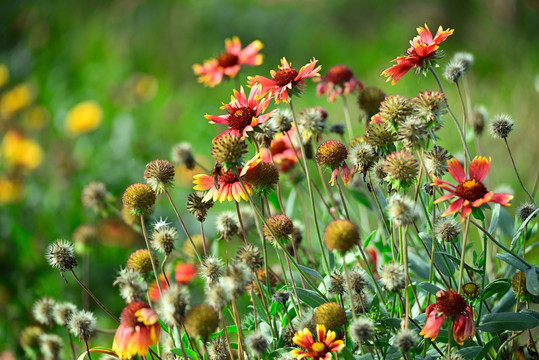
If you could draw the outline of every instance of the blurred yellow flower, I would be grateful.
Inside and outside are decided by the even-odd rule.
[[[22,134],[14,130],[8,130],[3,139],[0,151],[7,164],[8,168],[16,168],[24,170],[32,170],[41,164],[44,155],[43,151],[39,145],[31,139],[26,137]]]
[[[26,129],[33,130],[40,130],[44,128],[48,123],[50,119],[50,114],[47,108],[43,106],[34,106],[25,111],[23,118],[23,123]]]
[[[92,100],[85,101],[78,104],[70,110],[67,116],[65,126],[68,132],[74,135],[78,135],[95,130],[101,123],[103,115],[102,110],[98,103]]]
[[[23,187],[21,183],[15,180],[3,177],[0,177],[0,205],[16,202],[22,198],[23,191]]]
[[[18,112],[24,108],[30,105],[33,101],[34,96],[34,92],[28,84],[19,84],[10,90],[5,92],[0,99],[0,118],[10,118]]]
[[[134,94],[138,101],[148,101],[152,99],[155,95],[157,91],[158,87],[158,83],[157,79],[153,76],[148,74],[135,74],[134,77]]]
[[[6,85],[9,81],[10,76],[9,71],[9,70],[5,64],[0,64],[0,88],[1,88]]]

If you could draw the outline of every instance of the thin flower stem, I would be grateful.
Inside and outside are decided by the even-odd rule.
[[[352,291],[352,286],[347,266],[344,253],[343,255],[342,253],[342,259],[345,276],[348,288],[348,290],[350,301],[350,306],[352,310],[353,319],[355,320],[357,318],[354,301]]]
[[[539,183],[539,171],[538,171],[534,185],[532,191],[532,196],[535,196]]]
[[[264,293],[263,294],[263,289],[260,281],[258,278],[258,276],[254,276],[254,278],[261,292],[261,296],[263,307],[266,313],[266,315],[268,319],[268,324],[270,324],[269,320],[271,318],[267,302],[267,300]],[[270,325],[270,331],[273,337],[274,338],[275,338],[276,334],[272,326]],[[266,279],[267,279],[269,283],[269,277],[270,276],[266,275]]]
[[[363,260],[367,266],[365,266],[368,273],[375,285],[375,287],[382,303],[385,307],[386,301],[383,295],[380,287],[373,273],[371,268],[368,265],[368,261],[361,244],[359,242],[358,247]]]
[[[520,176],[513,158],[512,153],[509,146],[506,138],[504,138],[504,141],[507,149],[515,172],[517,176],[519,182],[521,186],[526,193],[534,204],[536,207],[537,205],[537,204],[534,198],[529,192],[523,183]]]
[[[353,129],[351,121],[349,106],[345,95],[342,96],[343,102],[344,115],[347,126],[348,134],[348,138],[349,142],[352,139],[353,135]]]
[[[294,280],[290,263],[290,260],[288,256],[285,256],[286,261],[290,276],[290,281],[292,285],[294,292],[295,296],[296,296],[299,313],[299,316],[302,317],[302,312],[300,299],[298,295],[296,285]],[[283,252],[286,252],[287,250],[282,248]]]
[[[90,283],[89,272],[89,260],[88,251],[85,251],[83,255],[83,279],[84,283],[88,286],[90,286],[89,281]],[[83,291],[83,308],[87,310],[89,309],[89,298],[87,293]]]
[[[281,257],[279,251],[276,251],[277,256],[279,261],[280,267],[281,265],[281,270],[286,288],[289,289],[288,277],[286,273],[286,269],[285,268]],[[293,300],[293,296],[291,299],[292,300],[292,304],[297,314],[299,314],[299,310],[296,304]],[[295,299],[297,300],[299,304],[299,298]]]
[[[403,249],[402,249],[404,269],[405,275],[405,329],[409,329],[410,308],[409,293],[409,287],[411,284],[409,283],[408,260],[407,254],[408,250],[406,232],[406,228],[401,226],[399,234],[401,238]]]
[[[370,187],[370,189],[377,205],[378,209],[379,209],[381,218],[388,235],[392,233],[391,232],[387,223],[386,224],[386,219],[382,208],[377,196],[376,191],[373,185],[372,178],[370,172],[368,174],[368,179]]]
[[[495,359],[498,359],[500,356],[506,345],[512,341],[513,341],[513,339],[521,335],[525,331],[521,331],[517,333],[516,333],[507,339],[499,348],[495,356]]]
[[[239,312],[237,308],[236,302],[234,296],[232,299],[232,307],[234,315],[234,320],[236,325],[238,337],[238,350],[239,360],[243,360],[244,356],[243,351],[243,333],[242,331],[240,317]]]
[[[450,322],[448,330],[448,335],[447,354],[447,360],[451,360],[451,342],[453,329],[454,325],[453,321],[450,321]]]
[[[170,283],[168,279],[168,278],[164,269],[166,261],[168,260],[169,254],[165,254],[164,260],[162,261],[161,266],[161,271],[164,277],[168,287],[169,285],[170,287]]]
[[[240,211],[238,202],[236,201],[235,200],[235,205],[237,214],[241,229],[243,237],[244,243],[247,244],[248,244],[248,242],[246,232],[243,223]]]
[[[462,127],[464,138],[466,138],[466,126],[467,122],[468,114],[462,93],[458,81],[455,84],[458,92],[460,101],[462,106],[463,119],[462,123]]]
[[[462,290],[463,282],[463,278],[465,266],[466,249],[469,235],[470,216],[468,216],[465,221],[463,236],[462,245],[462,249],[461,260],[459,270],[458,292],[460,294]]]
[[[86,347],[88,359],[91,360],[90,351],[89,347],[88,342],[89,341],[85,340],[84,341]]]
[[[225,334],[226,339],[228,346],[228,350],[230,358],[230,359],[234,359],[233,352],[232,354],[232,349],[230,339],[228,332],[227,327],[225,320],[224,315],[221,310],[219,318],[220,317],[223,329],[223,331]],[[187,358],[188,357],[184,358],[187,359]]]
[[[347,220],[351,221],[350,220],[350,216],[347,207],[344,195],[338,178],[336,181],[338,189],[341,199],[346,216]]]
[[[285,215],[285,208],[283,204],[281,192],[280,181],[278,181],[277,184],[277,189],[276,189],[278,201],[281,209],[281,213]],[[273,155],[271,149],[271,147],[269,148],[266,147],[270,156],[271,161],[273,165],[277,168],[277,166],[275,163]]]
[[[203,248],[205,258],[207,258],[208,254],[207,249],[206,238],[203,225],[203,223],[201,220],[200,225],[201,234],[202,238]]]
[[[70,270],[76,280],[87,293],[89,294],[99,307],[100,307],[114,320],[118,323],[120,323],[119,319],[110,312],[97,298],[80,280],[77,276],[73,269]]]
[[[70,331],[68,329],[68,334],[69,338],[70,346],[73,358],[73,360],[75,360],[77,359],[73,342],[72,336]]]
[[[152,267],[153,272],[155,277],[158,288],[161,295],[163,294],[161,286],[158,275],[157,266],[156,266],[154,257],[150,247],[146,231],[143,215],[140,215],[141,226],[143,231],[143,236],[146,244]]]

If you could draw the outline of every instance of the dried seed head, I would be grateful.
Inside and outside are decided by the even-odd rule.
[[[203,259],[201,266],[201,274],[206,278],[209,283],[214,283],[218,281],[221,277],[223,273],[223,264],[221,259],[215,256],[211,255]]]
[[[458,223],[452,218],[445,217],[437,220],[435,226],[434,232],[436,237],[444,241],[453,241],[459,236],[460,232],[460,227]]]
[[[155,254],[151,253],[146,249],[139,249],[132,253],[129,257],[127,261],[127,268],[133,271],[141,272],[139,273],[144,274],[152,271],[152,261],[151,257],[153,257],[154,262],[157,263],[157,258]]]
[[[485,124],[488,120],[488,114],[486,109],[483,105],[479,107],[474,107],[471,118],[470,125],[476,135],[481,135],[484,129]]]
[[[19,335],[18,341],[21,347],[33,347],[39,345],[39,337],[43,334],[43,330],[38,326],[32,325],[34,326],[28,326],[22,329]]]
[[[329,330],[333,330],[341,326],[346,324],[347,318],[344,308],[336,303],[329,302],[319,306],[313,314],[313,322],[316,324],[322,324]]]
[[[119,287],[120,296],[124,299],[126,303],[130,303],[135,301],[144,299],[148,290],[147,284],[144,280],[141,273],[137,271],[132,270],[128,268],[123,268],[125,269],[120,270],[119,274],[113,284],[114,285],[118,285]]]
[[[383,288],[388,291],[392,292],[396,292],[405,288],[405,281],[404,270],[402,265],[394,263],[389,263],[384,266],[380,280]]]
[[[49,245],[46,252],[46,259],[49,264],[53,269],[57,269],[61,272],[72,269],[77,266],[77,261],[74,255],[74,251],[72,243],[66,240],[59,239]]]
[[[252,244],[248,243],[240,247],[237,252],[235,261],[246,264],[251,271],[254,272],[261,268],[264,264],[259,248]]]
[[[205,221],[208,211],[214,204],[210,198],[207,202],[203,202],[204,194],[200,192],[195,192],[188,195],[187,200],[187,209],[192,215],[196,217],[199,222]]]
[[[444,76],[447,80],[453,83],[457,83],[459,79],[463,76],[466,70],[465,66],[463,62],[458,60],[453,60],[448,63],[446,67],[445,66]]]
[[[293,119],[291,111],[288,109],[282,110],[284,109],[278,109],[272,113],[269,120],[273,125],[276,132],[288,132],[292,127],[292,121]]]
[[[398,134],[397,139],[403,143],[406,148],[414,150],[419,147],[422,147],[426,138],[428,134],[428,126],[430,125],[419,117],[415,116],[410,116],[403,121],[400,125],[398,129]]]
[[[219,324],[219,314],[213,307],[207,304],[199,304],[192,307],[185,316],[185,322],[184,322],[187,332],[194,337],[199,337],[206,341],[209,335],[216,331]]]
[[[123,204],[128,208],[129,208],[134,215],[146,215],[151,213],[156,200],[156,195],[152,188],[146,184],[136,183],[129,186],[125,191],[123,195]]]
[[[172,149],[171,156],[174,164],[179,165],[185,165],[188,170],[193,170],[196,164],[191,144],[186,142],[182,142],[175,145]]]
[[[257,194],[267,194],[274,190],[279,180],[279,172],[276,166],[271,163],[262,162],[247,172],[244,178],[247,183],[255,190]]]
[[[165,254],[170,254],[174,248],[174,244],[178,237],[177,230],[167,224],[161,226],[155,226],[150,239],[151,244],[154,249],[159,252]]]
[[[329,293],[333,295],[340,296],[344,294],[345,292],[345,279],[341,272],[334,270],[332,274],[330,276],[330,285],[328,289]]]
[[[274,127],[272,122],[268,121],[265,122],[258,125],[258,129],[254,131],[254,136],[256,140],[259,144],[263,144],[266,147],[270,147],[273,139],[276,133],[276,131]]]
[[[463,285],[462,289],[462,293],[467,297],[471,299],[473,299],[477,297],[479,293],[480,288],[479,285],[473,282],[468,282]]]
[[[369,118],[373,116],[379,112],[380,104],[386,99],[386,95],[380,88],[376,87],[367,87],[358,95],[358,104],[360,109],[364,110]]]
[[[148,163],[144,172],[144,178],[149,186],[151,187],[156,194],[160,194],[164,192],[170,188],[173,184],[175,174],[175,170],[174,165],[167,160],[154,160]]]
[[[55,320],[54,315],[55,301],[51,298],[47,297],[43,297],[34,303],[32,310],[35,320],[41,324],[47,326],[52,326]]]
[[[514,124],[510,116],[506,114],[498,114],[491,119],[490,126],[490,131],[491,135],[495,138],[506,139],[511,131],[513,130]]]
[[[206,298],[208,299],[208,303],[215,308],[221,311],[231,299],[231,295],[230,290],[225,284],[221,282],[216,283],[212,284],[206,288]]]
[[[54,311],[53,311],[55,322],[59,325],[63,327],[67,327],[73,315],[77,310],[76,306],[74,304],[67,302],[61,303],[56,303],[54,307]]]
[[[84,246],[88,246],[97,243],[99,236],[99,232],[97,227],[92,225],[86,224],[80,224],[74,231],[72,235],[72,239],[78,250],[78,245]]]
[[[417,116],[422,119],[423,119],[428,123],[428,127],[440,125],[442,115],[446,114],[448,110],[447,102],[444,94],[440,91],[431,91],[427,90],[424,92],[420,92],[412,101],[413,106]]]
[[[274,302],[282,303],[284,306],[288,300],[290,295],[288,291],[284,290],[278,290],[278,291],[274,293],[272,298]]]
[[[380,105],[380,115],[382,122],[387,123],[392,130],[396,131],[400,124],[408,117],[412,115],[414,111],[411,99],[410,99],[399,94],[395,95],[388,95]]]
[[[363,342],[372,338],[374,333],[374,325],[373,321],[367,318],[356,318],[350,325],[349,331],[352,338],[355,342],[359,344]]]
[[[427,170],[431,174],[435,176],[440,178],[447,172],[448,168],[448,162],[452,157],[447,150],[435,144],[435,146],[425,154],[425,166]]]
[[[91,182],[82,189],[81,197],[82,205],[87,208],[92,208],[96,210],[101,209],[105,207],[105,199],[107,192],[106,185],[100,182]]]
[[[378,182],[378,183],[382,184],[386,182],[387,174],[384,169],[385,166],[385,162],[386,161],[382,160],[380,161],[374,165],[372,172],[375,178]]]
[[[225,338],[220,336],[210,342],[207,348],[208,350],[208,360],[232,360],[229,353],[228,348],[228,344]]]
[[[259,332],[255,332],[247,337],[246,340],[247,347],[253,352],[255,356],[260,356],[260,355],[265,353],[267,350],[269,343],[267,337],[263,334]]]
[[[414,222],[417,217],[417,213],[415,212],[414,205],[411,199],[405,196],[401,195],[394,195],[389,199],[387,208],[389,217],[393,223],[397,226],[405,226],[410,224]]]
[[[422,186],[423,190],[427,195],[432,196],[434,195],[435,191],[435,187],[432,183],[428,182],[425,182]]]
[[[387,156],[384,165],[384,170],[387,174],[388,181],[391,181],[393,189],[399,189],[401,188],[405,190],[410,186],[417,176],[418,170],[418,163],[414,156],[411,153],[404,150],[396,151]]]
[[[235,166],[241,166],[243,155],[247,153],[247,145],[243,139],[238,135],[229,133],[218,136],[214,139],[211,155],[216,162],[222,165],[225,171],[227,171]]]
[[[84,310],[80,310],[75,313],[71,319],[69,324],[70,332],[76,336],[82,341],[88,341],[95,331],[96,327],[96,319],[93,313],[89,311]]]
[[[356,293],[359,294],[363,293],[364,290],[368,283],[367,279],[364,273],[357,271],[350,271],[349,274],[349,279],[351,287],[351,290]]]
[[[246,264],[237,262],[228,265],[225,269],[223,280],[225,284],[230,290],[232,296],[237,297],[241,295],[245,290],[247,286],[251,283],[251,273],[249,269]]]
[[[357,226],[349,220],[335,220],[328,224],[323,235],[325,244],[330,251],[336,250],[342,254],[344,254],[354,246],[359,244],[360,238],[359,232]]]
[[[441,290],[436,295],[436,301],[437,311],[448,317],[454,319],[465,311],[468,306],[464,297],[456,291],[450,290],[449,291]]]
[[[417,336],[415,332],[411,330],[407,329],[403,329],[396,335],[395,340],[395,345],[402,351],[406,353],[407,352],[411,350],[416,346],[417,342]]]
[[[187,288],[182,285],[172,283],[159,299],[159,314],[161,318],[167,325],[172,326],[181,324],[186,314],[186,310],[189,304],[189,294]]]
[[[529,202],[522,204],[518,209],[517,212],[521,220],[524,221],[534,212],[537,208],[533,203]],[[534,219],[537,215],[537,212],[533,217]]]
[[[227,241],[231,240],[238,232],[240,228],[239,227],[239,223],[235,215],[231,212],[223,212],[217,217],[216,222],[216,226],[217,234],[220,234],[219,240],[223,239]]]
[[[52,334],[44,334],[39,337],[39,344],[40,350],[42,355],[45,360],[57,360],[61,359],[60,354],[62,347],[62,341],[60,337],[56,335]]]
[[[378,157],[374,148],[370,144],[362,142],[360,142],[350,147],[348,158],[353,168],[353,171],[358,172],[362,174],[366,174],[376,163]]]
[[[516,294],[525,295],[529,292],[527,290],[526,279],[526,275],[525,273],[521,271],[517,271],[512,280],[512,288],[515,293]]]
[[[348,158],[348,152],[346,146],[342,142],[335,140],[329,140],[322,143],[318,148],[316,154],[316,160],[319,165],[324,165],[334,169],[341,166],[343,162]]]
[[[293,231],[294,227],[292,220],[285,215],[279,214],[266,219],[267,224],[269,228],[264,224],[264,234],[266,238],[270,242],[274,240],[274,235],[280,240],[288,240]]]
[[[394,149],[394,143],[397,139],[397,134],[393,131],[388,129],[384,123],[375,123],[369,125],[366,132],[365,138],[367,143],[374,147],[384,154],[388,153],[392,149]]]
[[[464,71],[467,71],[474,63],[474,58],[473,54],[465,52],[457,52],[459,53],[455,53],[452,59],[452,61],[463,63],[462,64]]]
[[[312,107],[310,108],[305,108],[299,112],[296,118],[298,129],[301,135],[302,140],[304,143],[308,143],[312,141],[318,142],[326,128],[327,112],[323,108],[319,107]]]

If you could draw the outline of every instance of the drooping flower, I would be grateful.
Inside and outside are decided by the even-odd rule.
[[[341,95],[347,95],[354,92],[359,92],[363,90],[364,86],[362,82],[355,77],[353,71],[346,65],[339,64],[331,67],[323,77],[313,79],[319,83],[316,88],[317,96],[320,97],[327,94],[329,102],[334,102],[337,97]]]
[[[257,53],[263,48],[263,44],[257,40],[252,42],[246,47],[242,49],[240,40],[237,36],[230,39],[225,39],[225,51],[219,57],[204,61],[203,65],[197,64],[193,65],[193,70],[195,75],[199,76],[198,81],[206,86],[213,87],[221,83],[223,77],[234,78],[240,70],[242,65],[256,66],[261,64],[263,59],[263,55]]]
[[[456,186],[440,179],[434,177],[434,184],[451,193],[439,197],[434,203],[436,204],[457,197],[441,216],[445,216],[460,212],[462,222],[467,215],[472,212],[472,207],[478,208],[482,205],[490,202],[497,203],[504,206],[509,206],[514,195],[489,192],[482,182],[488,173],[492,160],[485,157],[476,156],[469,165],[468,177],[467,177],[460,163],[454,158],[448,161],[448,171],[457,183]]]
[[[473,319],[473,310],[466,302],[463,296],[452,290],[447,291],[441,290],[436,293],[436,303],[429,305],[426,310],[426,322],[419,335],[435,340],[446,317],[452,318],[453,324],[453,337],[458,344],[462,345],[465,340],[475,336],[475,325]]]
[[[226,110],[228,114],[218,116],[206,114],[205,118],[211,122],[209,123],[226,124],[230,127],[224,133],[233,133],[244,138],[250,130],[251,132],[254,127],[267,121],[271,113],[265,114],[261,114],[265,111],[271,100],[271,97],[265,97],[261,85],[257,84],[252,87],[248,99],[242,86],[240,87],[240,91],[234,90],[229,103],[222,106],[221,109]]]
[[[270,97],[273,97],[278,104],[280,101],[289,102],[289,97],[293,95],[299,96],[303,93],[304,83],[304,79],[312,77],[320,76],[319,71],[321,70],[321,66],[315,67],[318,61],[314,58],[307,64],[298,71],[291,67],[291,64],[283,57],[278,71],[272,70],[270,72],[272,78],[269,79],[259,75],[252,77],[248,77],[248,81],[249,85],[254,87],[256,84],[260,84],[262,88],[262,94],[266,94],[271,93]]]
[[[231,170],[226,172],[222,169],[218,171],[215,177],[210,175],[202,174],[195,175],[193,182],[195,184],[194,189],[202,191],[209,190],[202,201],[208,201],[210,200],[222,202],[226,200],[230,201],[234,200],[239,202],[241,199],[248,200],[248,196],[246,190],[252,195],[252,191],[249,185],[244,182],[245,190],[242,185],[236,174]],[[256,166],[262,161],[260,152],[258,153],[242,168],[237,167],[240,177],[245,176],[248,171]]]
[[[317,341],[315,341],[309,329],[305,328],[294,335],[293,342],[301,347],[304,350],[291,350],[290,354],[299,360],[306,358],[311,358],[314,360],[330,360],[332,357],[332,352],[337,352],[343,349],[345,346],[342,340],[336,340],[336,333],[331,330],[326,331],[325,325],[318,324],[316,327]]]
[[[440,26],[434,37],[432,35],[427,25],[417,28],[418,36],[414,37],[410,42],[410,47],[407,51],[406,55],[398,57],[391,61],[398,63],[383,71],[381,75],[388,77],[387,81],[391,80],[392,86],[410,70],[413,68],[418,72],[431,66],[431,61],[441,57],[442,55],[438,49],[440,44],[448,37],[453,34],[453,29],[444,29]]]
[[[141,301],[136,301],[127,305],[123,310],[121,316],[121,323],[116,332],[113,342],[112,348],[116,353],[120,360],[128,360],[137,354],[143,357],[147,353],[151,345],[155,345],[158,343],[161,329],[157,314],[151,309],[149,305]]]

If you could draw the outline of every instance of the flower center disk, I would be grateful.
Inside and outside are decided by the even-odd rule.
[[[313,353],[315,353],[312,355],[315,355],[314,358],[317,358],[325,354],[326,346],[324,343],[320,342],[316,342],[312,344],[311,348]]]
[[[281,87],[293,82],[293,81],[299,73],[294,69],[281,69],[273,76],[273,80],[277,83],[277,85]]]
[[[466,180],[457,186],[456,193],[459,197],[472,202],[481,198],[488,192],[485,186],[480,182],[475,179],[469,179],[471,180]]]
[[[224,68],[229,67],[231,67],[238,64],[238,57],[235,55],[227,53],[223,53],[218,59],[218,64],[219,66]]]
[[[228,172],[218,176],[219,183],[226,184],[232,184],[238,181],[237,177],[232,171],[228,171]]]
[[[328,71],[325,76],[326,80],[334,84],[341,84],[348,81],[353,77],[353,73],[347,66],[341,65],[337,65],[328,70]]]
[[[244,107],[238,108],[230,112],[228,119],[228,123],[229,127],[235,130],[242,131],[252,122],[252,118],[256,115],[256,112],[252,109],[248,107]]]
[[[438,311],[442,313],[446,316],[453,318],[460,314],[464,313],[468,305],[463,296],[458,293],[454,291],[446,291],[438,297],[436,301]]]

